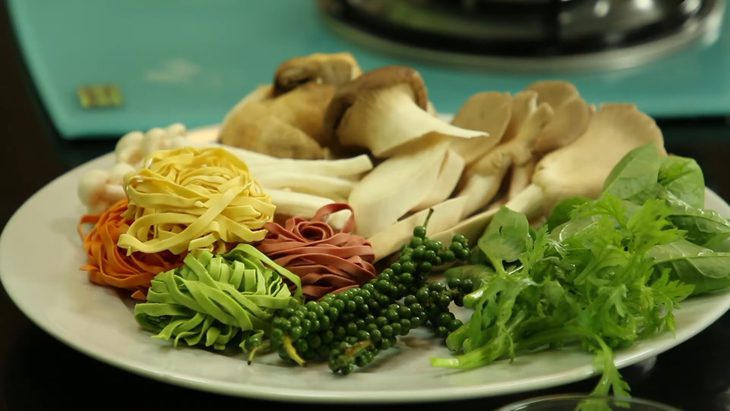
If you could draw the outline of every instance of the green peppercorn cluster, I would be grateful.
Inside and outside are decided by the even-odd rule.
[[[276,350],[281,358],[294,361],[301,364],[310,360],[329,360],[331,370],[345,374],[372,361],[379,352],[392,346],[399,335],[406,335],[411,329],[424,325],[431,327],[438,336],[444,337],[462,324],[449,310],[450,303],[463,297],[459,287],[449,288],[439,283],[426,284],[426,279],[435,267],[458,260],[468,260],[470,254],[467,238],[457,234],[447,248],[442,242],[426,238],[426,226],[417,226],[408,244],[402,249],[398,260],[382,271],[379,276],[360,287],[329,295],[318,301],[311,301],[299,307],[286,309],[273,319],[270,339],[271,347]]]

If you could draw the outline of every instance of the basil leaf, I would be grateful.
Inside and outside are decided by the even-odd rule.
[[[559,202],[554,208],[551,214],[548,218],[547,221],[548,230],[551,231],[562,224],[570,220],[573,209],[577,206],[592,201],[586,197],[571,197]]]
[[[685,283],[695,285],[693,295],[717,290],[730,286],[730,252],[719,252],[706,248],[697,245],[685,240],[679,240],[668,244],[658,245],[649,250],[647,255],[654,259],[654,266],[659,269],[669,269],[671,275]]]
[[[713,210],[704,210],[693,206],[670,194],[666,200],[671,209],[669,219],[674,226],[682,230],[686,231],[686,239],[696,244],[704,244],[717,235],[726,234],[730,233],[730,222]]]
[[[693,159],[670,155],[664,158],[659,169],[658,182],[665,190],[689,205],[696,208],[704,208],[705,190],[705,184],[703,174],[698,164]]]
[[[730,232],[718,234],[710,238],[707,242],[703,244],[703,247],[716,251],[725,252],[730,252]]]
[[[626,154],[612,170],[604,184],[603,193],[607,193],[615,196],[621,199],[634,200],[641,202],[650,196],[646,193],[652,191],[656,186],[662,161],[662,157],[659,153],[656,147],[652,144],[648,144],[637,148]]]

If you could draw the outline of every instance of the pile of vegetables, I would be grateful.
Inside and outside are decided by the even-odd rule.
[[[653,120],[629,105],[588,106],[573,87],[561,82],[541,82],[516,95],[483,92],[471,98],[450,124],[433,116],[422,80],[411,68],[391,67],[363,73],[348,55],[317,55],[285,62],[277,72],[274,83],[243,100],[228,116],[220,134],[225,142],[244,141],[246,150],[189,140],[183,126],[129,133],[118,143],[114,168],[85,175],[78,188],[81,199],[90,209],[79,225],[93,225],[83,236],[89,262],[84,268],[94,283],[128,289],[137,300],[135,319],[157,339],[220,350],[235,346],[253,358],[271,351],[289,363],[326,361],[333,372],[344,375],[366,366],[415,328],[426,326],[455,354],[451,357],[430,359],[433,366],[469,369],[538,350],[572,346],[593,353],[602,376],[593,394],[627,396],[630,390],[613,363],[613,352],[640,339],[675,329],[673,312],[685,298],[730,287],[730,222],[704,207],[705,188],[701,170],[693,160],[665,154],[661,134]],[[260,120],[293,137],[288,145],[276,145],[282,135],[250,127]],[[311,119],[300,103],[320,95],[318,122]],[[453,313],[454,306],[464,306],[472,315],[463,324]],[[235,133],[254,133],[242,140]]]

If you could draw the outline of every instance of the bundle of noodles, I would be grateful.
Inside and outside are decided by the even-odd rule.
[[[264,240],[256,247],[277,263],[300,277],[303,295],[308,300],[318,299],[329,293],[339,292],[362,285],[377,275],[373,265],[374,255],[373,248],[365,238],[350,233],[356,228],[352,213],[341,230],[337,231],[326,222],[327,217],[333,213],[344,210],[352,211],[348,204],[334,203],[320,208],[311,220],[295,217],[288,219],[283,227],[275,222],[265,225],[269,232]]]
[[[121,235],[118,244],[130,252],[154,253],[166,250],[178,255],[195,249],[206,249],[218,252],[223,251],[232,244],[253,242],[262,240],[266,234],[265,224],[273,219],[275,208],[270,197],[251,176],[246,163],[222,148],[203,148],[183,147],[176,149],[156,152],[148,159],[144,168],[125,177],[125,190],[129,203],[129,209],[124,216],[133,221],[127,232]]]
[[[108,209],[100,214],[89,214],[82,217],[79,224],[79,233],[83,240],[83,244],[87,257],[87,264],[81,268],[88,272],[90,281],[96,284],[115,287],[132,291],[132,298],[144,300],[152,279],[159,273],[172,269],[181,265],[183,261],[184,255],[177,255],[167,252],[145,254],[137,252],[128,254],[116,244],[121,234],[127,231],[130,223],[123,217],[128,207],[127,199],[117,202]],[[84,233],[83,227],[88,224],[93,224],[93,228],[88,233]]]

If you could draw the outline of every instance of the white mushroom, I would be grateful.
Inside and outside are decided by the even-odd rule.
[[[176,123],[164,128],[153,128],[144,133],[140,131],[133,131],[124,135],[117,143],[115,147],[115,157],[117,163],[126,163],[136,168],[140,168],[146,156],[155,151],[180,147],[188,144],[186,136],[187,131],[184,125]]]
[[[136,170],[127,163],[120,163],[115,165],[109,170],[92,170],[82,176],[77,189],[79,198],[83,204],[87,206],[88,211],[92,213],[99,213],[105,210],[118,201],[126,197],[122,184],[125,175]]]
[[[367,148],[375,156],[381,158],[391,156],[404,145],[431,134],[436,134],[453,138],[487,137],[486,133],[482,131],[464,129],[452,125],[428,113],[428,98],[424,83],[418,72],[410,68],[397,66],[390,66],[367,72],[354,80],[339,87],[325,114],[325,128],[334,142],[345,147],[356,147]]]

